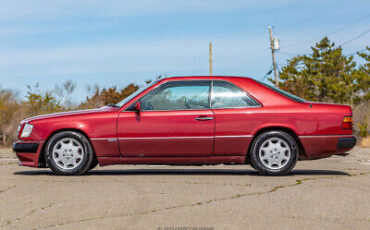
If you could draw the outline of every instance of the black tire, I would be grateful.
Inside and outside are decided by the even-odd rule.
[[[92,164],[94,156],[93,149],[88,139],[83,135],[77,132],[73,131],[63,131],[53,135],[48,142],[45,149],[45,154],[47,163],[50,168],[55,174],[62,175],[81,175],[87,172],[90,168]],[[52,156],[52,152],[55,146],[61,139],[66,138],[72,139],[78,142],[82,146],[83,152],[81,155],[83,157],[79,165],[72,169],[64,169],[59,166]]]
[[[94,157],[88,170],[89,171],[93,170],[98,164],[98,162],[96,158]]]
[[[285,175],[289,173],[294,167],[298,159],[299,152],[297,144],[294,138],[289,134],[285,132],[281,131],[268,131],[261,134],[254,140],[252,144],[250,153],[251,163],[252,167],[256,169],[260,174],[265,175],[270,175],[274,176]],[[276,140],[282,140],[282,144],[284,148],[290,150],[289,156],[287,160],[283,160],[279,163],[283,162],[284,166],[281,166],[281,168],[276,167],[277,164],[274,164],[276,168],[266,166],[269,160],[261,159],[260,153],[263,157],[265,153],[267,155],[262,148],[266,148],[266,146],[262,146],[262,144],[269,146],[268,145],[269,140],[275,141]],[[276,158],[282,154],[286,154],[278,151],[270,154],[275,154]],[[268,158],[270,155],[265,157]],[[287,144],[287,146],[284,145]]]

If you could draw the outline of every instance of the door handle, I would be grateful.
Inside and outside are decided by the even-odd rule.
[[[202,121],[213,120],[213,117],[199,117],[195,118],[195,120]]]

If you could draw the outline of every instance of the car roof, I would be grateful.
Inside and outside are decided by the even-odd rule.
[[[209,76],[211,75],[197,75],[193,76],[173,76],[161,78],[161,80],[164,79],[168,80],[173,79],[189,79],[187,80],[196,79],[196,80],[203,79],[207,80],[220,79],[227,79],[231,78],[235,79],[236,78],[245,79],[249,79],[253,80],[253,79],[248,77],[242,76],[231,76],[215,75]]]
[[[205,76],[199,75],[195,76],[173,76],[169,77],[161,78],[157,80],[159,82],[175,80],[217,80],[236,81],[241,81],[248,82],[254,84],[258,84],[258,81],[254,79],[249,77],[239,76],[228,76],[214,75],[210,76],[204,75]]]

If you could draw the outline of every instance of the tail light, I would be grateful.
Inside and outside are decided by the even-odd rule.
[[[353,121],[352,116],[345,116],[343,119],[342,124],[342,128],[345,129],[352,129],[353,123]]]

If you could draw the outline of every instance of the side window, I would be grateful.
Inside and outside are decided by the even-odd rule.
[[[210,81],[175,81],[167,83],[152,91],[140,99],[141,104],[141,108],[143,111],[174,110],[209,109],[209,102],[210,98],[209,94],[210,90]]]
[[[255,100],[250,97],[243,91],[237,87],[230,83],[223,81],[214,81],[213,83],[212,92],[211,107],[214,108],[231,108],[244,107],[257,106],[259,105]]]

